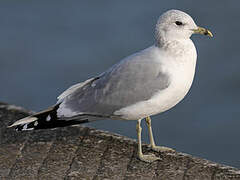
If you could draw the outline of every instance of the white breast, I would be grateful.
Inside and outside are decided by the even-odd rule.
[[[152,115],[155,114],[163,112],[170,109],[182,100],[188,92],[192,84],[195,72],[195,64],[197,64],[190,61],[189,62],[181,64],[171,64],[171,66],[167,65],[166,70],[169,73],[171,80],[170,86],[166,89],[162,91],[160,91],[151,98],[152,104],[153,112],[151,112]]]
[[[168,60],[163,63],[163,71],[170,76],[170,84],[168,88],[161,90],[153,96],[148,101],[142,101],[127,107],[121,109],[115,112],[116,115],[122,115],[123,119],[130,120],[135,120],[160,113],[168,110],[174,106],[182,100],[185,96],[189,90],[193,81],[194,76],[195,72],[196,58],[196,51],[193,43],[190,43],[190,51],[186,51],[183,56],[179,56],[179,58],[170,58],[167,54]]]

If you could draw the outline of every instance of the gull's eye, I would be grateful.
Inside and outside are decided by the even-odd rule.
[[[176,21],[175,24],[179,26],[183,25],[183,23],[179,21]]]

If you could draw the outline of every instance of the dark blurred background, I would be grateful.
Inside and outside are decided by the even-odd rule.
[[[174,148],[178,151],[184,152],[214,161],[240,168],[240,130],[240,112],[239,105],[240,93],[239,49],[240,15],[240,1],[203,0],[199,1],[175,0],[162,1],[150,0],[113,1],[109,0],[94,1],[66,0],[40,0],[36,1],[30,0],[0,0],[0,101],[18,105],[36,111],[43,109],[56,102],[56,97],[69,86],[99,74],[126,56],[150,46],[155,42],[153,34],[157,18],[165,11],[173,8],[182,10],[190,14],[198,25],[209,28],[215,34],[213,39],[196,35],[192,37],[198,50],[198,61],[195,79],[190,92],[182,102],[169,111],[157,116],[153,117],[153,123],[156,143]],[[132,138],[136,138],[135,126],[137,122],[110,121],[106,120],[92,123],[87,125],[121,134]],[[148,142],[147,130],[145,124],[143,134],[144,141]]]

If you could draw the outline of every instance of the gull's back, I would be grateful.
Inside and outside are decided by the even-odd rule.
[[[161,70],[162,64],[161,51],[157,46],[153,46],[151,47],[132,55],[124,59],[104,73],[97,77],[89,81],[84,84],[80,84],[79,87],[75,87],[73,92],[70,88],[71,93],[70,94],[66,91],[67,96],[60,100],[61,102],[58,111],[58,116],[63,118],[85,114],[101,115],[106,117],[117,118],[121,118],[121,116],[116,116],[115,112],[123,108],[140,102],[149,100],[152,96],[158,92],[167,88],[170,84],[169,75]]]

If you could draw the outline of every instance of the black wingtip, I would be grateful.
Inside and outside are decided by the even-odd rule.
[[[59,108],[59,104],[49,108],[46,110],[40,112],[33,115],[31,116],[36,118],[36,120],[28,123],[17,125],[15,129],[17,130],[15,131],[24,131],[31,130],[46,129],[50,129],[59,127],[63,127],[68,126],[80,124],[89,122],[89,120],[87,118],[83,120],[79,121],[77,119],[73,120],[69,119],[59,119],[57,116],[57,109]]]

